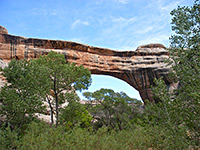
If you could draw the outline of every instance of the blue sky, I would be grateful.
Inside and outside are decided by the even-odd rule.
[[[109,48],[117,50],[129,50],[133,51],[140,45],[151,43],[161,43],[168,47],[169,37],[172,33],[170,24],[171,20],[170,11],[178,6],[189,6],[193,4],[193,0],[0,0],[0,25],[1,25],[7,28],[9,33],[26,37],[30,37],[74,41],[94,46]],[[141,99],[137,91],[127,84],[127,83],[113,77],[96,75],[92,76],[93,81],[92,86],[88,89],[92,92],[101,88],[110,88],[118,92],[122,91],[126,93],[131,97]]]

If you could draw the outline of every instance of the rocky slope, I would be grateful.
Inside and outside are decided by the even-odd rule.
[[[168,58],[169,53],[166,49],[162,44],[151,44],[140,46],[134,51],[119,51],[103,48],[95,47],[70,41],[52,40],[43,39],[27,38],[8,34],[7,30],[0,25],[0,58],[5,62],[9,62],[12,58],[19,59],[25,59],[36,58],[42,55],[48,54],[48,52],[53,51],[64,54],[67,62],[74,62],[78,65],[83,65],[90,70],[92,74],[96,74],[109,75],[120,79],[125,81],[137,90],[138,90],[143,100],[147,99],[152,102],[153,101],[151,87],[154,78],[158,78],[162,76],[167,85],[169,89],[174,86],[173,82],[168,78],[170,67],[164,63],[164,59]]]

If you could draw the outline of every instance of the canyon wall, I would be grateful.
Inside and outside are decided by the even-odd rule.
[[[5,62],[9,62],[12,58],[19,59],[24,59],[37,58],[41,55],[47,55],[51,51],[64,54],[67,62],[74,62],[78,65],[82,65],[90,70],[92,74],[109,75],[120,79],[126,82],[139,91],[140,94],[143,101],[147,99],[152,102],[154,101],[152,97],[151,85],[153,85],[153,79],[162,77],[170,90],[174,86],[173,82],[169,79],[168,75],[170,67],[165,64],[164,59],[169,58],[169,53],[166,49],[162,44],[151,44],[140,46],[134,51],[123,51],[113,50],[105,48],[95,47],[70,41],[52,40],[45,39],[27,38],[8,34],[8,31],[4,27],[0,26],[0,59]]]

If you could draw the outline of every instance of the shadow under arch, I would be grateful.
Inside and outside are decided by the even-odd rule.
[[[66,62],[75,63],[78,65],[82,65],[89,70],[90,70],[92,74],[110,75],[118,78],[126,82],[133,87],[138,90],[144,103],[147,100],[151,102],[154,102],[153,96],[151,88],[154,78],[158,78],[163,77],[163,79],[169,88],[173,87],[173,81],[168,77],[170,67],[166,65],[164,59],[169,58],[169,52],[164,45],[157,43],[152,43],[145,45],[140,46],[135,50],[126,51],[114,50],[106,48],[96,47],[71,41],[53,40],[46,39],[28,38],[8,34],[7,32],[0,32],[0,58],[8,63],[12,58],[21,59],[25,59],[37,58],[41,55],[47,55],[51,50],[64,55]],[[0,29],[2,28],[0,25]]]

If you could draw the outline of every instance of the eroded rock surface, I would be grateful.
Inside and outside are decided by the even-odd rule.
[[[147,99],[152,102],[153,101],[151,87],[154,78],[158,78],[162,76],[169,88],[170,88],[173,82],[168,78],[168,74],[170,69],[164,62],[164,58],[168,58],[169,53],[166,49],[162,44],[151,44],[140,46],[134,51],[118,51],[105,48],[100,48],[74,42],[69,41],[53,40],[42,39],[28,38],[7,34],[7,32],[0,32],[0,57],[3,61],[8,62],[13,58],[18,59],[25,59],[36,58],[41,55],[45,55],[52,51],[64,54],[67,62],[74,62],[78,65],[83,65],[90,70],[92,74],[96,74],[109,75],[120,79],[125,81],[137,90],[138,90],[141,96],[143,101]]]
[[[6,28],[2,26],[0,26],[0,33],[4,34],[8,34],[8,32]]]
[[[6,79],[2,74],[2,72],[0,72],[0,88],[6,84]],[[4,68],[9,65],[7,64],[9,63],[7,63],[0,59],[0,68]]]

